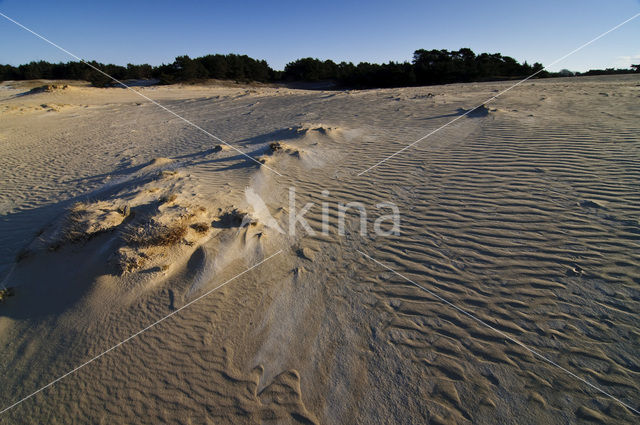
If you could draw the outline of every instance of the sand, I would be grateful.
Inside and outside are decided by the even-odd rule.
[[[127,90],[92,88],[76,82],[4,82],[0,87],[0,280],[15,293],[0,303],[0,408],[7,407],[166,315],[176,314],[1,415],[0,423],[362,424],[635,423],[635,413],[359,254],[367,254],[637,409],[640,401],[640,184],[640,77],[631,75],[529,81],[359,177],[362,171],[511,85],[503,82],[360,91],[309,91],[275,87],[181,86],[135,88],[281,174],[270,171]],[[401,214],[400,234],[381,236],[372,233],[381,202],[395,202]],[[338,232],[337,203],[362,202],[369,212],[365,236],[355,215],[347,215],[344,232]],[[289,233],[289,187],[296,189],[296,209],[314,201],[305,216],[315,235],[298,226],[295,235]],[[277,255],[182,310],[183,306],[279,251]],[[329,203],[330,232],[322,234],[322,201]]]

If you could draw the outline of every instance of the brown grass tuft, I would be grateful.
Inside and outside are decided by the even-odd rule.
[[[129,206],[128,205],[125,205],[118,207],[117,210],[119,213],[125,217],[129,216],[131,214],[131,210]]]
[[[120,249],[117,254],[116,260],[116,264],[119,270],[120,275],[132,272],[138,270],[143,267],[146,263],[148,259],[147,255],[143,253],[127,249]]]
[[[172,195],[165,196],[161,198],[160,197],[160,202],[163,203],[172,203],[177,199],[177,195],[175,194],[170,194]]]
[[[7,298],[15,295],[14,289],[11,287],[6,288],[0,289],[0,302],[2,302],[6,300]]]
[[[270,149],[275,152],[283,149],[283,147],[282,143],[278,142],[273,142],[269,144]]]
[[[209,230],[210,226],[208,223],[202,222],[198,222],[200,223],[195,223],[191,225],[191,229],[192,227],[196,232],[201,233],[205,233]]]
[[[163,224],[149,223],[148,225],[124,233],[123,237],[126,244],[130,246],[137,247],[168,246],[172,246],[181,242],[188,230],[188,226],[183,223],[176,223],[169,226]]]

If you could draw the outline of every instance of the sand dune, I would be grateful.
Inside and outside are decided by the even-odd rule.
[[[529,81],[361,176],[362,171],[509,86],[507,82],[364,91],[326,92],[260,87],[146,87],[138,89],[281,174],[273,172],[123,89],[95,89],[62,82],[37,90],[14,83],[4,86],[0,103],[0,188],[1,280],[15,292],[0,304],[0,393],[4,405],[11,404],[278,251],[283,252],[0,416],[0,423],[354,423],[477,424],[512,423],[635,423],[634,412],[362,256],[362,251],[637,409],[639,397],[640,221],[640,160],[639,117],[640,78],[629,76]],[[385,212],[383,202],[394,202],[402,215],[399,235],[374,235],[374,221]],[[346,217],[343,235],[338,230],[338,203],[361,202],[367,208],[366,236],[353,209]],[[305,216],[314,234],[299,226],[290,233],[290,187],[295,187],[297,210],[312,202]],[[330,219],[329,234],[323,234],[323,201]],[[49,112],[40,105],[68,105]]]

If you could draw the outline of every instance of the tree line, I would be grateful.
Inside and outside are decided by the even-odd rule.
[[[102,87],[116,84],[108,75],[120,81],[135,79],[156,79],[162,84],[168,84],[201,80],[210,78],[241,81],[246,82],[251,81],[266,82],[276,80],[276,72],[270,68],[264,60],[259,61],[244,55],[229,54],[225,55],[215,54],[192,59],[188,55],[177,57],[173,63],[154,66],[147,64],[138,65],[130,64],[123,66],[111,64],[104,64],[94,61],[87,62],[90,66],[79,61],[63,63],[51,63],[44,61],[35,61],[15,67],[10,65],[0,65],[0,80],[59,79],[85,80],[91,82],[94,86]]]
[[[333,80],[344,86],[364,88],[427,85],[518,78],[526,76],[543,69],[542,63],[530,65],[526,62],[521,64],[511,57],[485,53],[477,55],[470,49],[464,48],[456,51],[420,49],[414,52],[412,62],[391,62],[384,64],[373,64],[365,62],[357,64],[342,62],[338,64],[330,60],[322,61],[311,58],[300,59],[286,65],[283,75],[283,80],[294,81],[310,81]]]
[[[540,63],[520,63],[513,58],[496,53],[475,54],[471,49],[463,48],[456,51],[416,49],[411,62],[391,62],[380,64],[361,62],[356,65],[350,62],[323,61],[315,58],[304,58],[288,63],[283,71],[275,71],[263,60],[256,60],[246,55],[218,54],[192,58],[187,55],[176,57],[173,63],[154,66],[148,64],[123,66],[99,63],[95,61],[88,62],[91,66],[81,62],[55,63],[36,61],[15,67],[10,65],[0,65],[0,80],[57,79],[71,79],[88,81],[99,87],[114,85],[114,81],[96,69],[121,81],[135,79],[155,79],[161,84],[171,84],[181,82],[192,82],[210,79],[233,80],[239,82],[308,82],[331,81],[338,87],[349,88],[380,88],[512,79],[521,78],[536,73],[536,77],[562,76],[566,74],[547,72]],[[620,69],[592,70],[582,74],[576,72],[571,75],[601,75],[606,74],[640,72],[640,67],[634,64],[630,70]]]

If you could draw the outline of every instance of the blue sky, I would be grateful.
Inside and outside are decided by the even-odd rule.
[[[287,62],[309,56],[333,60],[381,62],[410,60],[414,50],[469,47],[476,52],[499,52],[522,61],[549,63],[640,11],[640,0],[608,0],[469,1],[323,1],[222,1],[218,2],[180,1],[63,1],[0,0],[0,11],[81,57],[107,63],[169,63],[178,55],[187,54],[194,57],[210,53],[239,53],[266,60],[273,68],[282,69]],[[582,71],[592,68],[626,67],[631,63],[640,63],[640,17],[555,66],[550,70],[568,69]],[[0,16],[0,62],[15,65],[35,60],[67,61],[71,58]]]

